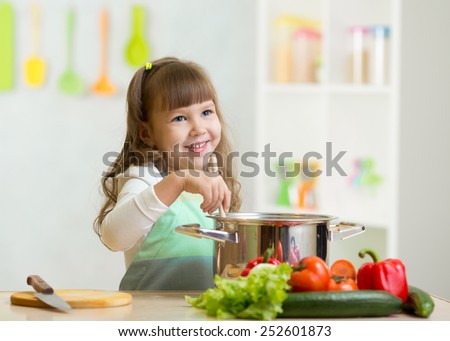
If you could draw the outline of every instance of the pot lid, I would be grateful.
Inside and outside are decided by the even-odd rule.
[[[209,215],[208,217],[224,223],[234,223],[255,224],[274,225],[291,223],[300,224],[304,224],[325,223],[338,218],[336,216],[315,214],[293,213],[274,213],[257,212],[253,213],[227,213],[226,217],[222,217],[218,214]]]

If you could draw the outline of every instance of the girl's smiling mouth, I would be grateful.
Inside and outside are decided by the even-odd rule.
[[[187,148],[189,152],[200,153],[204,152],[206,149],[209,141],[205,141],[201,142],[196,142],[186,146],[184,147]]]

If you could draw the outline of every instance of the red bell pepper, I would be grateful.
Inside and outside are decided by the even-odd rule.
[[[398,259],[387,259],[380,262],[378,255],[372,250],[364,249],[359,252],[359,255],[362,259],[367,254],[371,256],[374,261],[362,264],[357,273],[357,282],[359,289],[380,290],[386,291],[400,298],[406,303],[408,296],[408,286],[405,267],[402,261]]]
[[[274,248],[269,248],[271,249],[267,249],[264,255],[264,257],[262,256],[252,259],[248,262],[245,269],[241,272],[240,276],[248,276],[248,275],[252,268],[259,264],[264,263],[278,265],[282,262],[272,257],[273,249]]]

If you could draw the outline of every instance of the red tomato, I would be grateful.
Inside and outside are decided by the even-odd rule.
[[[328,290],[330,279],[329,269],[324,261],[320,257],[314,256],[310,256],[302,259],[293,265],[293,271],[290,278],[289,283],[291,286],[293,292],[312,291],[324,291]]]
[[[344,277],[348,277],[353,279],[356,280],[356,269],[353,264],[353,263],[348,260],[344,259],[338,259],[331,265],[330,270],[330,275],[333,276]]]
[[[343,291],[358,290],[358,286],[354,279],[349,277],[344,277],[332,276],[330,279],[328,290],[331,291]]]

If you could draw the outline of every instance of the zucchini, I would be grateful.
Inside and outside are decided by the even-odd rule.
[[[351,291],[326,291],[293,293],[289,293],[282,306],[283,312],[277,317],[296,317],[317,318],[362,317],[370,317],[385,316],[403,311],[404,304],[401,299],[383,290],[353,290]]]
[[[434,308],[434,302],[430,295],[425,291],[413,286],[409,285],[408,288],[408,298],[404,308],[406,312],[412,313],[420,317],[424,317],[425,318],[429,316],[433,312]]]

